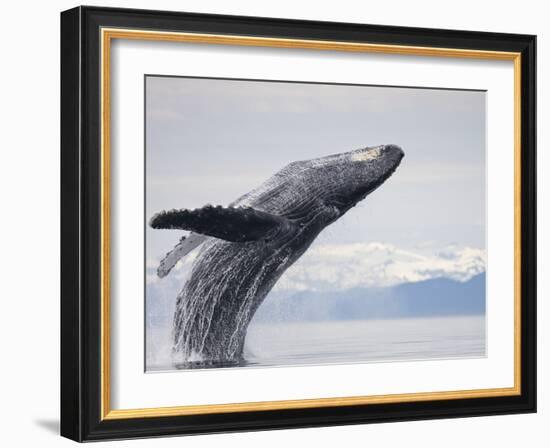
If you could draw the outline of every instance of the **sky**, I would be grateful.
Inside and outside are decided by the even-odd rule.
[[[227,80],[147,76],[146,84],[146,217],[163,209],[200,207],[206,204],[225,205],[255,187],[291,161],[307,159],[368,146],[393,143],[403,147],[405,157],[395,174],[381,187],[321,234],[316,244],[384,243],[408,248],[432,246],[439,248],[455,245],[485,250],[485,92],[429,89]],[[150,261],[160,259],[184,233],[147,229],[147,256]]]

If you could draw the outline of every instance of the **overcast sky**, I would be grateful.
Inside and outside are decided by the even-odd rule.
[[[225,205],[255,187],[291,161],[307,159],[368,146],[391,143],[399,145],[405,150],[405,158],[395,174],[379,189],[322,234],[316,244],[336,244],[382,242],[404,247],[430,245],[445,246],[451,244],[485,249],[485,92],[293,83],[154,77],[146,77],[146,218],[163,209],[200,207],[207,203]],[[147,229],[147,258],[160,259],[184,233]]]

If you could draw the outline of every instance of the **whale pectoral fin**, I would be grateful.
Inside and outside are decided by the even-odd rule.
[[[153,216],[150,222],[151,227],[157,229],[176,229],[187,230],[233,242],[246,242],[260,240],[279,228],[289,224],[288,219],[265,212],[251,208],[242,208],[205,206],[201,208],[193,210],[182,209],[178,210],[163,211]]]
[[[177,262],[205,241],[207,238],[206,236],[194,233],[192,233],[187,237],[182,237],[176,246],[169,252],[165,256],[161,261],[157,270],[158,277],[162,278],[168,275]]]

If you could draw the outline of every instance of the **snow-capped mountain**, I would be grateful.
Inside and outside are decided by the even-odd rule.
[[[359,287],[334,291],[286,291],[274,292],[265,299],[254,318],[255,322],[313,321],[402,318],[444,316],[485,315],[485,289],[486,281],[485,272],[463,282],[441,277],[417,282],[404,283],[387,287]]]
[[[329,291],[365,287],[386,287],[404,283],[412,283],[437,278],[447,278],[461,282],[467,281],[486,270],[486,253],[483,249],[454,245],[448,245],[444,247],[427,244],[405,249],[391,244],[373,242],[369,243],[337,244],[315,244],[292,266],[285,272],[274,288],[274,292],[293,291]],[[150,259],[147,264],[147,284],[167,287],[174,282],[181,289],[198,251],[194,251],[179,262],[171,273],[165,279],[159,279],[155,273],[159,260]]]
[[[361,287],[380,287],[426,280],[442,277],[464,282],[486,270],[486,254],[484,250],[469,247],[450,245],[443,248],[435,248],[429,245],[412,249],[403,249],[390,244],[378,243],[356,243],[354,244],[325,244],[311,247],[297,263],[287,270],[276,286],[276,290],[295,290],[324,291],[346,289]]]
[[[309,320],[344,319],[360,316],[373,318],[401,317],[411,315],[429,315],[480,314],[484,313],[486,256],[485,250],[463,246],[451,245],[443,247],[428,243],[407,249],[384,243],[355,243],[351,244],[314,244],[297,263],[287,270],[269,294],[258,313],[258,320],[296,319]],[[183,286],[198,251],[194,251],[180,261],[169,275],[161,279],[157,277],[156,270],[159,260],[150,259],[147,264],[147,279],[146,286],[148,323],[152,324],[158,320],[169,322],[172,316],[176,297]]]

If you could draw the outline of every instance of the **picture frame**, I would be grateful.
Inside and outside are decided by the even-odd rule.
[[[81,6],[61,13],[61,435],[79,442],[97,440],[322,426],[536,412],[536,36],[526,35],[355,24],[92,7]],[[112,43],[123,40],[145,42],[168,42],[225,47],[252,48],[258,53],[272,48],[303,52],[390,55],[469,61],[508,61],[513,67],[513,79],[508,94],[513,100],[513,129],[507,129],[513,136],[513,216],[509,216],[514,238],[499,243],[513,247],[513,347],[513,386],[501,387],[329,397],[321,395],[308,399],[235,402],[199,405],[182,404],[158,407],[113,408],[111,397],[120,381],[112,382],[111,319],[114,315],[111,290],[117,279],[112,272],[111,246],[116,243],[117,234],[110,232],[114,203],[110,195],[113,178],[124,166],[112,165],[113,131],[111,124],[113,91],[110,81],[114,65]]]

